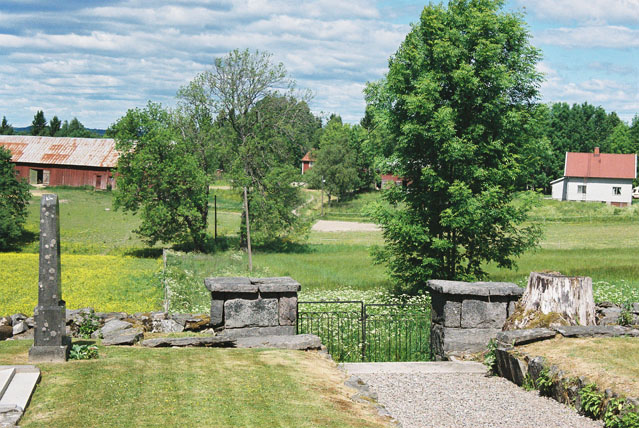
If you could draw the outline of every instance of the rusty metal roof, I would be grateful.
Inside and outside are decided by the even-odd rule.
[[[573,177],[604,178],[631,179],[636,178],[636,154],[583,153],[566,152],[566,158],[564,176]]]
[[[0,145],[12,151],[12,161],[16,163],[49,164],[114,168],[117,164],[118,154],[115,149],[115,139],[109,139],[77,138],[57,137],[25,136],[8,136],[0,135]]]

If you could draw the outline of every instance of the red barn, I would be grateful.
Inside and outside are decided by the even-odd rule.
[[[302,174],[303,174],[309,169],[312,167],[315,160],[315,158],[313,157],[311,152],[308,152],[302,159]]]
[[[115,149],[115,139],[67,138],[32,136],[0,136],[0,145],[12,152],[12,159],[20,176],[28,180],[31,185],[40,184],[54,186],[62,185],[73,186],[92,186],[98,189],[105,189],[109,186],[114,187],[115,184],[111,170],[117,166],[118,154]]]

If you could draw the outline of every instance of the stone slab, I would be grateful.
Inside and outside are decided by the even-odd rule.
[[[273,335],[265,336],[242,337],[237,339],[237,348],[271,348],[297,350],[319,350],[322,345],[321,340],[318,336],[311,334],[301,334],[297,335],[291,335],[277,336]]]
[[[235,339],[222,336],[210,336],[208,337],[193,337],[171,338],[157,338],[144,340],[140,345],[147,347],[234,347],[236,342]]]
[[[25,322],[23,321],[19,321],[13,324],[13,336],[18,335],[23,333],[26,332],[29,328]]]
[[[226,329],[234,328],[253,327],[263,327],[276,326],[279,324],[278,299],[256,299],[252,300],[238,299],[231,299],[224,302],[224,324]]]
[[[280,297],[278,305],[279,315],[279,325],[286,325],[290,326],[296,324],[297,316],[297,297]]]
[[[252,336],[269,336],[273,335],[277,336],[286,335],[296,335],[296,326],[276,326],[274,327],[256,327],[248,328],[226,329],[221,332],[221,336],[222,335],[229,337],[236,338]]]
[[[214,327],[223,325],[224,321],[224,300],[218,299],[213,299],[211,303],[210,318],[210,325]]]
[[[40,370],[33,372],[17,372],[0,400],[0,405],[16,405],[24,409],[26,409],[36,384],[40,378]]]
[[[213,293],[258,293],[258,287],[256,284],[252,284],[248,277],[211,277],[204,280],[206,288]]]
[[[6,369],[0,370],[0,398],[2,397],[5,391],[9,385],[16,371],[15,368],[10,368]]]
[[[535,328],[533,329],[526,329],[506,331],[498,333],[496,337],[497,341],[506,346],[517,346],[553,338],[557,335],[556,330],[545,328]]]
[[[439,360],[444,360],[448,359],[452,356],[456,356],[484,351],[487,347],[489,340],[494,339],[501,330],[490,328],[480,329],[482,328],[468,329],[446,328],[434,323],[431,328],[431,348],[435,358]]]
[[[496,362],[495,360],[496,372],[502,377],[503,377],[520,386],[522,385],[528,370],[527,364],[513,355],[505,348],[498,348],[495,350],[495,354]]]
[[[91,334],[91,337],[95,339],[101,337],[106,337],[113,334],[115,332],[122,331],[133,327],[133,324],[128,322],[117,319],[113,319],[106,322],[103,327],[102,327]]]
[[[338,366],[344,369],[348,373],[354,375],[364,374],[401,373],[411,374],[415,373],[436,374],[463,373],[472,374],[485,374],[487,370],[485,365],[477,362],[445,361],[433,361],[429,362],[392,362],[370,363],[342,363]]]
[[[461,324],[462,304],[461,300],[452,300],[444,298],[444,295],[437,293],[433,293],[431,305],[432,307],[432,321],[447,327],[455,327],[460,328]]]
[[[617,326],[603,326],[569,326],[555,327],[554,330],[565,337],[609,337],[626,336],[639,337],[639,330],[616,325]]]
[[[598,325],[618,325],[620,316],[622,312],[622,309],[617,307],[612,307],[608,308],[602,308],[597,311]]]
[[[525,289],[518,287],[515,283],[501,282],[470,282],[439,280],[429,280],[426,286],[427,290],[443,294],[462,295],[491,296],[522,296]]]
[[[64,362],[68,359],[69,346],[35,346],[30,348],[28,358],[29,362],[39,363],[50,362]]]
[[[133,345],[143,338],[144,334],[142,329],[135,328],[132,328],[112,333],[103,339],[102,338],[101,344],[105,346],[112,346]]]
[[[296,292],[301,289],[301,285],[293,279],[289,277],[270,277],[266,278],[249,278],[251,283],[257,285],[260,292],[263,293],[271,293]]]
[[[501,329],[507,318],[507,302],[493,302],[478,300],[467,299],[463,301],[461,308],[461,328],[496,328]]]

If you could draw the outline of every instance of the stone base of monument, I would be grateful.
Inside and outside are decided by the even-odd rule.
[[[33,346],[29,351],[29,356],[28,361],[32,363],[59,362],[66,362],[68,358],[69,352],[69,345],[63,346]]]

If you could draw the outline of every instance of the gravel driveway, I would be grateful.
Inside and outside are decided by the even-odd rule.
[[[468,363],[352,363],[343,365],[348,373],[356,375],[369,385],[378,395],[378,400],[404,428],[418,427],[455,428],[469,427],[476,428],[601,428],[604,424],[578,415],[575,411],[549,398],[541,397],[534,391],[525,391],[503,378],[486,376],[482,365],[472,366],[460,366]]]
[[[339,221],[319,220],[313,225],[312,229],[313,231],[328,232],[354,232],[379,231],[380,229],[376,224],[372,223],[364,223],[345,221]]]

